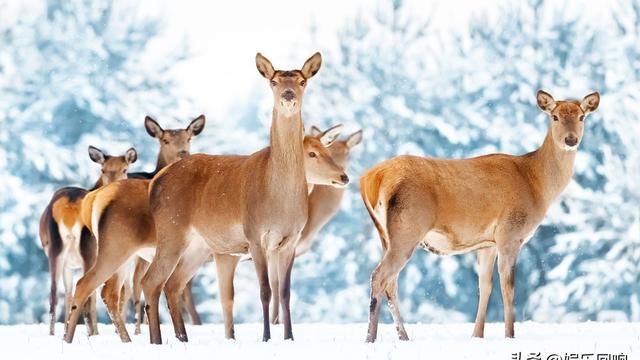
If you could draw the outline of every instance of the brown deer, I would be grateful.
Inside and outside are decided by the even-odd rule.
[[[336,145],[332,145],[341,131],[342,125],[336,125],[318,136],[305,136],[304,141],[305,154],[304,158],[305,174],[309,192],[316,186],[326,186],[343,187],[347,180],[343,167],[335,163],[330,151]],[[169,308],[179,308],[179,295],[186,284],[203,264],[210,259],[211,253],[208,244],[200,239],[194,239],[190,243],[166,284],[165,289]],[[242,254],[235,254],[239,256],[222,256],[214,254],[218,275],[218,282],[225,326],[225,337],[231,339],[235,338],[233,316],[233,309],[234,293],[233,280],[236,267]],[[186,341],[186,330],[180,313],[176,311],[176,315],[172,318],[176,336]],[[274,266],[271,262],[269,266],[270,271]],[[279,288],[273,287],[275,292]]]
[[[153,119],[149,116],[145,117],[145,129],[150,136],[158,140],[160,146],[155,169],[152,173],[141,172],[129,174],[129,178],[151,179],[161,170],[165,167],[189,155],[191,139],[199,134],[203,131],[206,120],[204,115],[201,115],[196,118],[184,129],[173,129],[165,130]],[[135,267],[132,279],[132,291],[136,321],[135,334],[141,334],[140,328],[143,316],[141,299],[142,289],[140,285],[140,281],[148,269],[149,263],[139,256],[135,261]],[[196,310],[191,290],[191,284],[184,290],[184,305],[192,320],[192,324],[197,325],[201,325],[200,317]],[[121,299],[126,304],[126,299]],[[126,314],[122,317],[126,320]],[[127,280],[124,284],[128,284]]]
[[[576,151],[583,135],[585,115],[598,109],[599,93],[588,94],[582,101],[556,101],[546,92],[540,90],[537,94],[537,104],[550,118],[550,124],[542,146],[533,152],[519,156],[495,154],[460,160],[444,160],[410,156],[400,156],[380,163],[368,171],[360,180],[362,198],[381,239],[384,254],[381,261],[371,275],[371,298],[367,342],[376,340],[381,297],[386,294],[400,340],[408,340],[398,305],[397,276],[418,245],[436,254],[456,254],[477,250],[479,277],[479,303],[474,332],[474,337],[483,337],[486,309],[492,286],[492,273],[497,256],[504,309],[505,337],[514,337],[514,319],[513,302],[516,259],[523,244],[528,241],[544,217],[549,206],[560,194],[571,179]]]
[[[260,54],[256,54],[256,64],[259,72],[269,81],[274,97],[274,103],[269,147],[247,157],[194,155],[160,173],[152,182],[150,190],[150,204],[158,236],[158,245],[155,257],[142,283],[147,306],[151,343],[161,344],[158,305],[160,293],[185,250],[193,240],[202,237],[214,254],[215,262],[227,261],[236,254],[250,252],[258,276],[263,313],[263,341],[270,340],[269,305],[271,294],[268,272],[268,262],[277,261],[280,265],[281,295],[283,306],[284,338],[293,339],[289,307],[291,269],[294,259],[295,247],[307,218],[307,184],[305,179],[303,137],[304,130],[301,115],[302,97],[308,80],[317,73],[321,64],[321,55],[317,53],[306,61],[301,70],[276,71],[268,60]],[[175,326],[179,311],[175,307],[169,309]],[[186,333],[179,333],[177,338],[187,341]]]
[[[83,206],[83,217],[85,222],[95,224],[89,226],[98,240],[99,249],[95,266],[84,277],[79,280],[73,303],[80,307],[90,293],[105,279],[111,277],[103,291],[103,297],[113,321],[123,342],[130,341],[118,308],[122,302],[121,295],[121,285],[130,270],[128,260],[137,255],[151,261],[156,243],[156,237],[152,216],[149,209],[149,201],[146,190],[149,182],[145,180],[126,180],[105,187],[88,195]],[[341,183],[344,179],[344,170],[334,163],[326,147],[336,138],[342,126],[336,126],[322,138],[306,137],[304,141],[306,175],[310,184],[322,184]],[[178,294],[177,298],[167,295],[171,308],[181,309],[182,291],[200,266],[212,256],[208,245],[195,242],[190,245],[167,284],[167,294]],[[221,288],[227,273],[232,276],[239,257],[234,257],[235,262],[232,268],[225,267],[228,263],[220,262],[216,264],[221,271],[220,280]],[[72,342],[75,325],[74,318],[71,317],[65,341]],[[232,314],[225,313],[225,324]],[[172,287],[173,283],[180,284],[180,288]],[[233,335],[233,323],[229,326]],[[183,329],[185,324],[180,319]]]
[[[136,217],[138,213],[144,214],[144,211],[136,211],[137,208],[148,209],[147,186],[149,182],[144,176],[152,176],[162,168],[189,155],[190,151],[191,138],[201,133],[205,125],[205,117],[201,114],[184,129],[165,130],[154,120],[149,117],[145,118],[145,127],[148,133],[159,140],[160,148],[156,170],[152,173],[138,173],[130,174],[132,179],[124,180],[90,192],[84,198],[80,214],[83,223],[97,239],[98,249],[96,263],[78,282],[71,309],[79,308],[85,303],[87,294],[93,293],[98,286],[106,281],[101,294],[111,318],[122,340],[131,341],[124,326],[123,309],[126,303],[123,287],[133,276],[134,258],[125,266],[121,263],[104,270],[105,262],[112,254],[116,256],[126,250],[120,247],[131,247],[133,251],[126,261],[140,249],[140,258],[150,261],[153,254],[138,248],[130,246],[127,240],[135,245],[139,237],[143,243],[153,224],[143,216]],[[79,313],[72,311],[65,336],[65,340],[72,341]],[[134,295],[138,330],[141,319],[139,293],[134,290]],[[136,199],[143,199],[143,203],[135,203]],[[134,289],[139,288],[134,277]],[[118,207],[125,203],[127,208]],[[111,220],[125,218],[123,221]],[[128,186],[143,184],[144,186]],[[124,192],[119,189],[129,189]]]
[[[335,215],[338,212],[345,189],[329,185],[317,185],[311,187],[311,191],[309,195],[308,212],[308,219],[302,232],[301,237],[296,248],[295,256],[297,257],[307,252],[311,248],[311,243],[321,228],[325,226]],[[346,140],[340,140],[334,141],[328,149],[333,160],[340,166],[346,169],[348,161],[349,154],[352,148],[361,142],[362,138],[362,129],[348,136]],[[279,300],[278,291],[272,291],[271,318],[272,324],[279,324]],[[279,289],[278,278],[276,275],[277,267],[270,265],[270,280],[272,289]],[[324,132],[312,125],[311,130],[311,136],[319,137],[325,136],[330,129]]]
[[[73,289],[73,271],[80,268],[85,272],[94,264],[96,253],[96,241],[82,224],[80,217],[81,203],[88,190],[76,187],[65,187],[56,191],[40,218],[39,231],[41,243],[48,260],[49,269],[51,277],[50,300],[50,335],[55,335],[55,330],[57,299],[57,283],[63,275],[65,291],[65,325],[67,321]],[[129,165],[136,161],[137,155],[135,149],[131,148],[122,156],[112,156],[106,155],[99,149],[89,145],[88,151],[91,160],[101,165],[102,174],[92,189],[96,189],[115,181],[126,178]],[[91,296],[91,300],[88,305],[86,322],[90,336],[98,333],[97,328],[95,300],[95,296]]]

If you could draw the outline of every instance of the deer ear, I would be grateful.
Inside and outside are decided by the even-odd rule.
[[[164,131],[160,125],[153,119],[149,116],[145,116],[145,128],[148,134],[153,137],[156,138],[160,139],[162,136]]]
[[[137,151],[132,147],[127,150],[125,154],[125,160],[130,164],[135,163],[137,159]]]
[[[317,52],[309,58],[304,64],[301,70],[303,76],[308,79],[314,76],[319,70],[321,66],[322,60],[321,53]]]
[[[343,128],[343,124],[338,124],[328,129],[320,136],[320,140],[322,144],[326,147],[328,147],[333,144],[333,142],[337,139],[341,132]]]
[[[322,132],[319,128],[314,125],[312,125],[310,131],[310,135],[316,137],[320,136],[322,133]]]
[[[200,115],[190,123],[186,130],[193,136],[197,136],[201,133],[205,126],[205,117],[204,115]]]
[[[589,113],[594,111],[598,108],[600,100],[600,96],[598,92],[594,92],[584,97],[581,103],[581,108],[585,113]]]
[[[352,134],[348,137],[347,142],[346,142],[348,147],[351,148],[359,144],[362,140],[363,135],[363,131],[362,130],[358,130],[358,131]]]
[[[269,60],[260,53],[256,53],[256,66],[261,75],[267,79],[270,80],[272,79],[275,73],[274,67],[273,66]]]
[[[90,145],[88,149],[89,156],[92,161],[97,163],[100,164],[104,164],[105,160],[105,156],[103,152],[99,149],[95,147]]]
[[[554,109],[556,105],[555,101],[552,96],[548,93],[540,89],[537,93],[537,103],[540,109],[545,112],[549,113]]]

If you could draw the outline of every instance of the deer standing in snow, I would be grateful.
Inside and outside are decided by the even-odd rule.
[[[39,227],[39,233],[42,246],[47,257],[51,277],[50,298],[50,335],[54,335],[55,330],[57,299],[57,283],[63,276],[65,291],[64,318],[67,323],[73,289],[73,270],[81,269],[85,272],[94,264],[96,253],[96,243],[89,230],[84,227],[80,217],[81,203],[88,191],[78,187],[65,187],[56,191],[40,218]],[[99,149],[89,145],[89,156],[91,160],[101,165],[102,174],[92,189],[97,189],[112,182],[126,178],[129,165],[136,161],[137,155],[135,149],[131,148],[122,156],[112,156],[106,155]],[[86,320],[89,334],[94,335],[98,333],[97,326],[95,296],[91,296],[91,300],[88,305]]]
[[[361,196],[382,241],[383,258],[371,275],[371,296],[367,342],[373,342],[376,338],[381,298],[386,294],[400,340],[408,340],[401,316],[397,296],[397,276],[418,246],[437,254],[457,254],[477,250],[479,277],[479,302],[474,332],[474,337],[483,337],[487,303],[491,292],[493,268],[497,257],[504,309],[505,337],[514,337],[514,318],[513,303],[516,259],[523,244],[528,241],[544,217],[549,206],[559,196],[571,179],[576,152],[583,135],[585,115],[597,109],[600,99],[599,93],[589,94],[580,101],[571,100],[557,101],[548,93],[540,90],[537,94],[537,104],[549,117],[549,127],[542,146],[533,152],[519,156],[495,154],[460,160],[445,160],[411,156],[401,156],[381,162],[368,171],[360,180]]]
[[[201,133],[205,125],[205,117],[201,114],[184,129],[164,130],[156,121],[149,117],[145,118],[145,127],[148,133],[159,140],[160,146],[156,170],[152,173],[136,173],[130,174],[131,179],[120,181],[90,192],[83,199],[81,213],[82,222],[97,239],[98,249],[95,263],[78,282],[72,305],[65,338],[68,343],[72,341],[79,314],[75,309],[82,307],[89,294],[93,293],[97,287],[103,283],[102,297],[111,318],[122,341],[129,342],[130,338],[125,328],[122,313],[126,302],[122,286],[133,278],[134,297],[136,308],[136,333],[139,333],[141,318],[139,283],[140,274],[134,275],[134,260],[139,260],[136,268],[143,276],[153,255],[153,250],[149,251],[144,245],[153,229],[153,222],[146,217],[144,212],[148,207],[148,176],[154,176],[161,169],[179,160],[189,156],[191,139]],[[123,262],[119,262],[122,252],[129,254]]]
[[[263,341],[270,340],[269,304],[272,291],[269,284],[268,263],[278,262],[285,339],[293,339],[289,306],[291,269],[294,261],[295,248],[307,219],[308,197],[305,175],[303,139],[304,129],[301,114],[302,97],[308,81],[320,69],[321,55],[316,53],[306,61],[300,70],[276,71],[269,60],[260,54],[256,54],[256,65],[262,76],[266,78],[272,90],[274,101],[269,147],[248,156],[224,156],[194,155],[167,169],[153,179],[150,189],[150,207],[155,221],[158,243],[155,257],[142,282],[147,304],[151,343],[161,344],[158,304],[160,294],[183,254],[192,242],[203,241],[209,246],[216,263],[237,261],[236,254],[251,253],[258,277],[263,314]],[[181,317],[175,306],[169,306],[177,337],[184,342],[188,339],[186,333],[177,322]],[[177,295],[166,293],[169,302]]]

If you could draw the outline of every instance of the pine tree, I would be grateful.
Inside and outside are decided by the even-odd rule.
[[[162,58],[147,58],[148,45],[160,32],[162,23],[156,18],[138,19],[135,9],[127,5],[83,0],[47,0],[34,4],[19,4],[18,12],[29,16],[17,16],[15,23],[5,23],[0,30],[0,40],[3,50],[0,56],[0,129],[0,185],[3,189],[0,206],[0,276],[3,280],[0,292],[0,323],[38,321],[46,311],[47,293],[41,286],[47,283],[46,261],[38,239],[38,218],[56,188],[68,185],[91,186],[99,174],[98,168],[87,158],[87,145],[91,143],[115,155],[133,145],[137,146],[142,160],[153,161],[155,145],[141,128],[145,114],[162,115],[162,119],[174,117],[187,101],[173,91],[175,83],[168,70],[187,55],[183,49],[163,54]]]

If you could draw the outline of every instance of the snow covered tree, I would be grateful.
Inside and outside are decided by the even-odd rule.
[[[186,49],[169,49],[160,57],[150,58],[147,54],[149,44],[160,32],[162,23],[156,18],[140,19],[133,7],[125,3],[97,2],[86,0],[45,0],[27,4],[5,3],[0,5],[3,10],[14,10],[16,15],[0,22],[0,43],[3,49],[0,55],[0,166],[2,194],[0,203],[0,323],[38,321],[46,311],[47,291],[41,291],[47,282],[46,260],[38,239],[38,218],[56,188],[67,185],[91,186],[100,173],[87,157],[87,144],[93,144],[112,154],[119,154],[132,145],[138,147],[142,162],[136,165],[138,170],[155,159],[155,144],[141,128],[145,114],[157,115],[164,126],[175,117],[192,115],[180,112],[188,101],[174,91],[175,82],[168,70],[186,56]]]
[[[595,89],[603,94],[601,109],[588,118],[572,182],[559,201],[554,204],[533,239],[525,246],[518,263],[516,303],[519,319],[551,320],[638,316],[638,179],[637,137],[628,135],[638,133],[634,113],[637,96],[638,23],[635,17],[638,1],[613,13],[613,30],[605,32],[592,24],[582,23],[576,14],[559,9],[555,2],[536,0],[503,7],[495,18],[481,13],[473,17],[468,28],[440,39],[408,5],[398,1],[382,2],[377,10],[359,17],[339,33],[340,53],[327,55],[319,86],[306,99],[307,122],[325,126],[340,122],[366,129],[362,151],[354,153],[352,174],[358,176],[362,171],[380,160],[404,153],[455,158],[497,152],[523,154],[540,146],[549,122],[535,104],[535,90],[544,88],[559,98],[584,96]],[[314,302],[327,299],[305,315],[325,319],[339,309],[337,316],[365,320],[369,275],[379,259],[379,243],[357,193],[357,186],[351,185],[342,211],[316,243],[314,256],[301,263],[309,275],[295,284],[303,301]],[[411,321],[465,319],[473,320],[477,302],[477,282],[474,255],[441,258],[418,250],[400,278],[400,293],[406,318]],[[488,318],[496,321],[503,318],[499,291],[494,290]],[[320,288],[316,286],[318,279],[327,279]],[[607,14],[602,15],[603,22],[611,21]],[[344,311],[336,302],[349,305]]]

